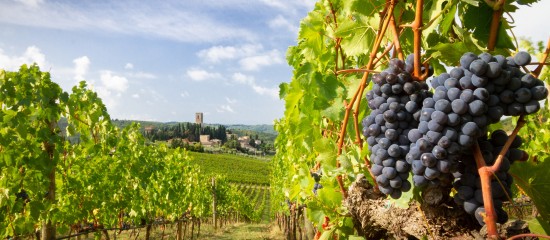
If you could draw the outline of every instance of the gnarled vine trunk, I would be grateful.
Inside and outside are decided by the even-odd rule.
[[[349,196],[344,202],[353,218],[354,224],[359,234],[369,239],[380,239],[384,238],[397,239],[421,239],[424,237],[439,239],[473,239],[484,238],[486,231],[477,224],[476,220],[453,202],[450,202],[435,206],[430,206],[426,204],[420,204],[416,202],[409,204],[409,208],[405,209],[390,205],[386,197],[374,191],[373,187],[361,174],[354,183],[349,187]],[[503,225],[499,231],[501,236],[512,236],[521,233],[529,232],[526,223],[518,220],[514,222],[509,222]]]

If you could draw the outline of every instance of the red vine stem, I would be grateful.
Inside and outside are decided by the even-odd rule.
[[[380,56],[381,57],[376,58],[373,63],[373,69],[383,58],[383,56],[387,55],[391,49],[395,48],[394,47],[394,43],[390,44],[386,47],[384,51]]]
[[[547,60],[550,53],[550,37],[547,42],[546,50],[545,51],[542,57],[542,59],[540,59],[538,67],[533,71],[532,70],[532,74],[536,77],[538,77],[539,76],[544,65],[546,65],[546,60]]]
[[[340,44],[341,40],[340,38],[336,38],[335,41],[335,63],[334,72],[337,77],[338,73],[338,60],[339,52],[341,52],[341,48]],[[342,194],[345,199],[348,195],[345,189],[342,177],[342,175],[337,175],[336,178]],[[331,1],[329,1],[330,6],[331,14],[333,18],[335,29],[338,27],[337,21],[336,12],[333,5]],[[340,156],[342,151],[341,149],[341,145],[340,143],[337,156]],[[341,165],[339,160],[336,160],[336,167],[340,167]],[[317,162],[314,168],[317,169],[320,167],[320,162]],[[349,114],[346,114],[346,118],[347,118]],[[344,62],[344,58],[342,58],[343,63]]]
[[[367,80],[369,75],[368,70],[363,74],[360,85],[358,89],[355,93],[351,99],[350,103],[346,105],[345,115],[341,126],[341,130],[339,134],[338,145],[337,144],[338,149],[337,156],[341,155],[347,127],[351,111],[356,101],[359,102],[358,103],[353,113],[354,117],[354,127],[356,131],[356,142],[362,150],[362,141],[360,137],[360,133],[358,123],[358,114],[360,106],[360,101],[357,100],[362,94],[367,85]],[[367,64],[366,69],[371,71],[374,64],[374,60],[379,47],[387,28],[389,23],[389,19],[388,15],[392,15],[393,11],[394,5],[392,0],[388,0],[387,5],[388,3],[389,7],[386,12],[387,13],[381,15],[386,16],[385,20],[382,24],[378,32],[376,40],[371,51],[369,60]],[[341,191],[345,198],[347,198],[347,193],[344,188],[341,176],[337,176],[337,178]],[[374,176],[370,170],[370,164],[368,160],[366,160],[366,166],[372,178],[374,179]],[[375,189],[377,189],[377,185],[374,181]]]
[[[481,182],[482,194],[486,216],[485,216],[484,220],[487,227],[488,238],[498,238],[498,233],[496,223],[496,215],[493,201],[492,196],[491,185],[490,183],[492,174],[490,170],[486,165],[477,141],[475,141],[474,146],[474,156],[480,177]]]
[[[382,26],[377,35],[377,38],[373,47],[370,54],[369,60],[367,64],[366,69],[372,70],[377,53],[390,22],[391,17],[393,14],[395,3],[393,0],[388,0],[389,6],[386,13]],[[357,101],[353,114],[354,118],[354,125],[356,136],[356,143],[362,146],[362,141],[360,136],[359,125],[358,117],[360,109],[361,101]],[[367,85],[366,81],[368,78],[368,73],[365,73],[361,81],[360,87],[354,96],[352,100],[347,108],[351,109],[357,99],[358,96],[363,96],[364,91]],[[348,110],[346,108],[346,117],[344,120],[345,125],[343,124],[342,132],[340,140],[343,144],[343,137],[345,133],[345,128],[347,125],[347,120],[349,116]],[[339,153],[341,153],[340,143],[339,145]]]
[[[385,34],[390,23],[391,16],[393,16],[393,11],[396,3],[392,0],[388,0],[386,3],[387,9],[382,15],[384,16],[384,20],[380,29],[379,29],[375,43],[372,47],[368,63],[365,69],[372,70],[375,64],[376,54],[381,44],[383,38]],[[363,76],[358,90],[354,96],[351,103],[346,107],[346,117],[342,126],[343,129],[340,140],[343,142],[343,136],[344,136],[349,116],[349,112],[351,111],[352,107],[359,96],[363,96],[364,91],[367,85],[367,81],[369,73],[370,72],[366,72]],[[356,144],[358,144],[361,150],[363,146],[361,137],[360,136],[360,131],[358,118],[360,109],[361,101],[357,101],[353,114],[354,118],[354,127],[356,135]],[[370,169],[371,169],[370,161],[365,156],[365,163],[369,173],[372,179],[374,180],[375,178]],[[376,181],[373,181],[374,184],[374,189],[378,189]],[[392,48],[387,48],[385,52],[386,53]],[[341,148],[339,148],[339,152],[341,152]],[[382,58],[384,54],[379,57]]]
[[[415,19],[413,23],[411,25],[413,31],[414,55],[414,76],[418,78],[421,77],[421,46],[422,26],[423,4],[423,0],[417,0],[417,2],[415,12]]]
[[[379,71],[372,70],[366,69],[343,69],[345,70],[341,70],[337,71],[337,74],[346,73],[367,73],[365,72],[372,73],[378,73]]]
[[[491,182],[491,178],[494,174],[499,169],[505,155],[520,129],[524,126],[525,122],[523,114],[521,115],[518,120],[515,128],[508,138],[506,142],[498,156],[495,162],[492,166],[486,166],[485,162],[478,144],[476,140],[473,148],[474,156],[480,177],[481,183],[482,193],[485,211],[486,216],[485,216],[484,220],[487,226],[488,237],[493,238],[498,238],[498,232],[496,224],[496,215],[493,202],[492,195]]]
[[[390,26],[393,36],[393,43],[395,46],[395,50],[396,50],[398,54],[398,58],[402,60],[404,59],[403,51],[402,50],[399,39],[399,32],[396,25],[395,20],[393,15],[391,15],[390,18]]]
[[[517,121],[517,124],[515,128],[511,134],[508,138],[505,144],[501,150],[494,164],[489,169],[492,173],[496,172],[499,169],[504,157],[506,154],[516,136],[519,131],[524,125],[525,124],[524,115],[521,115]]]
[[[488,42],[488,49],[489,51],[493,51],[496,45],[496,42],[498,34],[498,29],[500,25],[500,20],[501,20],[504,9],[503,8],[504,5],[506,0],[498,0],[495,4],[493,8],[494,10],[492,17],[491,25],[490,28],[490,32]]]

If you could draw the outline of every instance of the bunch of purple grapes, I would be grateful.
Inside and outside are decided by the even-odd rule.
[[[429,184],[438,186],[441,182],[448,186],[450,176],[461,155],[471,152],[471,146],[486,133],[488,124],[499,122],[501,117],[506,115],[511,116],[534,113],[540,109],[539,101],[545,99],[548,94],[543,82],[529,74],[522,73],[519,67],[530,63],[530,57],[528,53],[520,52],[515,57],[507,59],[500,55],[494,56],[488,53],[483,53],[478,56],[472,53],[465,53],[460,60],[461,66],[453,69],[448,73],[444,73],[432,79],[431,84],[435,90],[433,97],[424,99],[418,128],[409,131],[409,140],[413,143],[407,156],[407,161],[412,165],[413,179],[416,186],[423,187]]]
[[[310,172],[311,177],[315,180],[313,191],[314,195],[317,195],[317,192],[318,190],[323,188],[323,186],[319,183],[322,175],[321,171],[320,170],[316,172]]]
[[[410,169],[410,164],[406,162],[405,157],[409,150],[410,142],[407,136],[410,129],[417,126],[421,102],[429,95],[427,83],[414,81],[410,73],[404,69],[410,69],[410,64],[397,59],[390,60],[389,68],[372,77],[373,89],[366,94],[369,107],[372,111],[363,121],[363,133],[367,140],[371,154],[370,159],[372,163],[371,172],[376,177],[376,181],[381,192],[397,199],[404,192],[408,191],[411,187],[408,177]]]
[[[466,53],[461,57],[459,66],[430,80],[433,93],[429,92],[427,83],[412,80],[412,54],[405,62],[395,59],[390,60],[389,68],[372,77],[373,88],[365,95],[371,112],[363,121],[363,133],[367,140],[372,164],[371,171],[375,177],[381,192],[395,198],[399,198],[401,193],[410,189],[411,185],[407,178],[412,171],[415,186],[423,188],[427,186],[449,189],[453,186],[458,192],[454,200],[464,207],[466,211],[479,217],[484,210],[478,173],[472,155],[472,145],[480,144],[486,164],[492,164],[508,137],[503,131],[495,131],[487,141],[487,129],[490,124],[499,122],[503,116],[515,116],[536,113],[540,108],[540,101],[547,98],[548,91],[541,80],[520,70],[532,60],[527,52],[519,52],[513,57],[506,58],[500,55]],[[502,203],[510,194],[511,178],[507,172],[511,163],[526,154],[517,148],[522,141],[516,139],[492,183],[493,194],[499,222],[505,221],[507,215],[502,209]]]
[[[458,171],[454,173],[455,179],[453,185],[457,193],[454,197],[455,202],[463,207],[466,212],[475,216],[480,225],[484,225],[483,217],[480,213],[485,212],[480,179],[475,161],[471,155],[465,155],[459,165]],[[513,178],[508,172],[512,163],[523,158],[527,154],[519,148],[522,143],[521,137],[516,136],[513,141],[510,147],[504,156],[500,167],[494,176],[491,182],[491,191],[498,223],[505,223],[508,219],[508,215],[502,208],[503,202],[510,200],[512,196],[511,189]],[[479,139],[478,143],[482,152],[486,165],[492,166],[509,137],[503,130],[496,130],[491,135],[490,139]]]

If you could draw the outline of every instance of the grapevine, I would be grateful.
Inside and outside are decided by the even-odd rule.
[[[197,166],[192,164],[187,152],[182,149],[170,149],[164,145],[146,145],[138,124],[132,124],[121,130],[112,124],[106,108],[96,93],[88,88],[84,81],[73,88],[71,93],[64,92],[50,77],[49,73],[43,72],[35,65],[23,66],[16,72],[0,70],[0,177],[0,238],[16,238],[33,235],[37,230],[41,239],[54,239],[64,236],[71,237],[83,232],[95,232],[98,238],[101,233],[109,239],[108,229],[125,230],[141,226],[146,228],[145,238],[149,240],[152,225],[160,223],[175,223],[179,226],[176,233],[178,240],[183,238],[181,227],[182,222],[192,222],[193,229],[195,222],[206,221],[213,211],[218,211],[218,218],[224,220],[238,216],[244,220],[258,220],[260,214],[254,210],[252,203],[223,177],[203,174]],[[202,179],[217,178],[215,188]],[[216,197],[217,209],[212,208],[212,191]]]
[[[550,47],[542,50],[543,54],[537,56],[539,63],[532,63],[531,53],[518,51],[509,34],[510,24],[502,14],[515,11],[516,2],[500,1],[476,1],[468,2],[443,0],[439,1],[372,1],[366,4],[359,1],[319,1],[314,9],[302,21],[298,44],[288,49],[288,61],[295,69],[292,82],[281,85],[281,95],[286,101],[285,117],[278,121],[276,127],[279,132],[274,172],[288,173],[290,177],[274,177],[272,183],[273,195],[282,190],[281,200],[307,205],[308,216],[318,230],[317,237],[341,236],[375,234],[376,216],[360,217],[362,209],[357,204],[379,198],[381,193],[397,200],[390,202],[406,208],[418,200],[427,221],[435,221],[433,216],[442,205],[452,205],[457,218],[474,220],[473,224],[464,228],[487,226],[488,237],[498,237],[496,222],[503,223],[509,218],[502,205],[515,198],[514,185],[527,185],[526,181],[515,182],[515,165],[522,165],[530,158],[527,149],[524,135],[516,137],[528,119],[525,115],[548,114],[539,102],[546,101],[548,92],[544,78],[538,78],[546,63]],[[518,118],[515,130],[509,135],[496,130],[503,116]],[[407,232],[418,238],[429,234],[437,237],[441,230],[430,224],[421,224],[423,230],[417,233]],[[386,230],[395,235],[369,237],[407,237],[391,230],[394,226],[388,225]],[[545,205],[536,198],[542,217],[548,216]],[[371,192],[364,181],[368,180],[375,191]],[[443,236],[452,237],[454,233],[447,230]],[[532,71],[526,66],[536,64],[536,69]],[[341,209],[342,201],[347,210]],[[317,172],[323,172],[319,180]],[[472,216],[461,216],[461,212]]]

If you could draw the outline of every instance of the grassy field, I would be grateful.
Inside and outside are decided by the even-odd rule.
[[[193,162],[199,165],[202,172],[209,173],[213,173],[225,175],[229,181],[248,197],[254,204],[255,209],[261,212],[261,216],[262,222],[268,222],[270,219],[270,190],[268,185],[270,178],[270,162],[265,160],[236,155],[189,152]]]
[[[215,173],[225,175],[229,181],[236,183],[243,183],[257,185],[265,185],[269,184],[270,172],[270,162],[268,161],[236,155],[224,154],[214,154],[193,152],[189,152],[190,157],[192,157],[192,162],[200,166],[201,170],[206,173]]]

